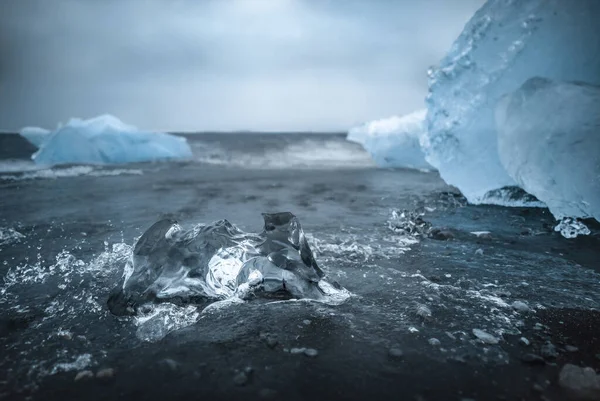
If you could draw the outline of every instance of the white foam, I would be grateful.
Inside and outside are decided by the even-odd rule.
[[[369,156],[359,145],[335,137],[331,139],[316,139],[306,138],[298,142],[286,144],[283,148],[275,147],[266,147],[264,153],[256,153],[216,147],[212,144],[209,146],[199,141],[192,141],[191,144],[194,150],[194,156],[196,160],[202,163],[258,169],[319,168],[342,168],[375,167],[374,163]]]
[[[92,355],[87,353],[77,356],[75,360],[70,362],[63,362],[55,364],[53,368],[50,373],[52,375],[62,372],[75,371],[79,371],[91,366],[92,362]]]
[[[83,176],[92,176],[97,177],[108,176],[131,175],[143,175],[143,171],[139,169],[110,169],[88,166],[72,166],[74,167],[42,169],[24,173],[20,175],[0,175],[0,180],[12,181],[16,181],[38,179],[53,179],[74,177]]]
[[[14,229],[9,227],[0,227],[0,245],[7,245],[15,243],[20,241],[26,237]]]

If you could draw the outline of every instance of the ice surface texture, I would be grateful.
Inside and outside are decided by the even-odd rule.
[[[32,157],[35,162],[42,165],[77,164],[117,164],[150,161],[165,159],[191,158],[192,152],[185,138],[162,133],[143,132],[132,126],[126,125],[113,116],[105,115],[88,120],[72,119],[65,125],[46,135],[39,131],[35,132],[31,129],[25,129],[20,133],[31,142],[41,147]]]
[[[418,169],[432,169],[431,165],[425,160],[425,156],[421,148],[419,141],[425,129],[425,119],[427,111],[423,109],[402,117],[393,117],[385,119],[372,121],[351,129],[348,134],[347,139],[360,144],[369,152],[377,165],[381,167],[402,167]]]
[[[526,1],[490,0],[473,16],[438,67],[430,70],[427,121],[423,144],[427,159],[438,170],[445,181],[458,187],[471,203],[494,202],[486,193],[503,187],[515,185],[515,181],[502,165],[498,155],[496,127],[494,117],[497,102],[503,95],[516,90],[529,78],[541,76],[560,81],[580,81],[595,85],[600,84],[600,36],[597,31],[600,18],[600,1],[592,0],[565,1],[561,0],[530,0]],[[541,140],[543,133],[527,129],[527,133]],[[574,125],[573,129],[578,130],[576,121],[569,119]],[[563,190],[558,193],[563,196],[567,191]],[[564,101],[564,106],[572,110]]]
[[[324,274],[317,264],[298,220],[291,212],[272,214],[264,214],[264,230],[257,234],[243,232],[226,220],[222,220],[206,225],[200,224],[187,231],[182,230],[173,220],[161,220],[148,229],[136,243],[131,260],[126,267],[123,284],[111,294],[108,304],[112,312],[119,315],[131,313],[143,303],[166,301],[174,303],[202,301],[208,299],[223,299],[237,295],[245,298],[250,292],[285,293],[295,298],[322,299],[340,287],[336,284],[329,284],[323,280]]]
[[[532,78],[516,91],[506,96],[498,103],[496,114],[498,137],[498,149],[501,162],[509,175],[519,186],[545,203],[557,219],[568,217],[588,218],[592,217],[600,221],[600,87],[585,84],[556,82],[542,78]]]

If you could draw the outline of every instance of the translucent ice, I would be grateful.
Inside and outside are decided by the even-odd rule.
[[[498,137],[498,148],[500,159],[509,176],[517,182],[519,186],[545,203],[557,219],[568,217],[600,219],[600,87],[586,84],[557,82],[542,78],[531,78],[519,89],[503,98],[498,104],[496,114]]]
[[[376,164],[382,167],[402,167],[420,169],[433,169],[427,161],[419,143],[425,128],[426,109],[423,109],[402,117],[393,117],[385,119],[372,121],[351,129],[348,134],[347,139],[360,144],[370,153]]]
[[[52,131],[37,127],[25,127],[18,133],[26,139],[32,144],[38,148],[40,148],[44,142],[50,135],[51,132]]]
[[[587,226],[581,222],[576,220],[572,218],[564,218],[556,225],[554,229],[556,232],[560,232],[563,237],[568,238],[575,238],[580,235],[589,235],[591,232]]]
[[[114,164],[149,161],[164,159],[191,158],[192,152],[185,138],[162,133],[143,132],[132,126],[126,125],[113,116],[106,115],[87,120],[73,119],[66,124],[49,134],[47,138],[43,140],[39,149],[32,157],[35,162],[42,165],[75,164]],[[31,130],[25,132],[30,135],[30,140],[37,141],[42,137],[31,136]]]
[[[335,293],[344,291],[336,284],[331,285],[323,280],[324,274],[317,264],[298,220],[293,214],[287,212],[274,214],[263,214],[265,224],[262,233],[244,233],[225,219],[206,225],[200,224],[187,231],[183,230],[172,220],[161,220],[148,229],[135,245],[130,262],[126,266],[123,284],[110,295],[109,306],[114,314],[132,313],[143,303],[166,301],[174,303],[224,299],[234,296],[246,297],[250,292],[284,293],[296,298],[323,300]]]
[[[514,185],[515,181],[504,169],[498,157],[494,111],[500,96],[515,90],[531,77],[540,76],[563,81],[580,81],[600,85],[600,36],[597,31],[600,18],[600,2],[595,0],[564,1],[560,0],[489,0],[469,21],[449,52],[436,68],[429,71],[429,84],[427,126],[422,144],[428,160],[438,170],[445,181],[459,188],[471,203],[487,202],[498,203],[493,196],[484,196],[490,191]]]

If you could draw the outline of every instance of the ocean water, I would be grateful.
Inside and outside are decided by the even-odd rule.
[[[546,209],[472,206],[434,172],[376,168],[362,148],[335,134],[229,134],[187,135],[194,153],[194,160],[114,166],[66,166],[40,170],[28,160],[32,147],[17,136],[0,135],[0,348],[0,399],[188,399],[195,396],[222,399],[263,399],[270,396],[291,399],[342,397],[348,399],[404,394],[408,399],[540,399],[535,383],[547,397],[561,395],[556,378],[561,365],[568,362],[599,368],[597,326],[600,321],[600,242],[597,234],[568,241],[552,230],[553,219]],[[119,284],[136,239],[159,218],[174,218],[184,228],[225,218],[247,232],[261,231],[263,213],[292,212],[299,218],[320,268],[353,295],[340,304],[332,305],[301,300],[256,298],[244,301],[179,305],[162,303],[135,317],[116,317],[109,312],[106,303],[111,289]],[[103,369],[113,369],[109,379],[75,377],[84,370],[94,375]],[[521,361],[526,354],[537,354],[545,362],[536,367]],[[523,347],[522,336],[531,344]]]

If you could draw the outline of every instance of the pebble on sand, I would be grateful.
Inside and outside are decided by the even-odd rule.
[[[96,374],[96,378],[101,379],[109,379],[113,377],[114,377],[115,371],[113,368],[106,368],[99,370]]]
[[[440,346],[441,344],[440,340],[436,338],[430,338],[428,341],[430,345],[435,346]]]
[[[402,358],[404,355],[403,351],[399,348],[395,347],[393,347],[389,349],[388,353],[391,358],[398,359]]]
[[[443,229],[435,228],[430,231],[430,235],[432,239],[446,241],[444,240],[449,240],[454,238],[454,235],[451,231]]]
[[[259,391],[259,397],[263,399],[274,399],[277,395],[277,391],[269,388],[264,388]]]
[[[244,372],[239,372],[234,376],[233,381],[236,385],[241,386],[245,385],[248,381],[248,375]]]
[[[254,371],[254,369],[250,366],[245,367],[243,370],[236,373],[233,378],[233,382],[237,385],[239,386],[243,386],[248,383]]]
[[[524,363],[532,365],[545,365],[545,359],[540,356],[535,354],[529,353],[521,356],[520,360]]]
[[[88,370],[84,370],[77,373],[74,379],[76,381],[93,378],[94,376],[93,372]]]
[[[521,301],[514,301],[511,305],[514,310],[521,313],[526,313],[531,311],[531,308],[525,303]]]
[[[178,362],[174,360],[169,358],[165,358],[159,362],[161,367],[163,367],[169,370],[174,372],[175,371],[179,368],[179,364]]]

